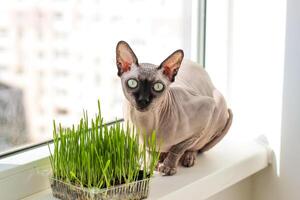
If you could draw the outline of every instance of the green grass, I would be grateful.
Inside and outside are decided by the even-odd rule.
[[[105,125],[101,114],[100,103],[98,100],[98,112],[93,119],[89,119],[86,111],[78,124],[68,128],[62,128],[61,124],[57,125],[53,121],[53,131],[54,149],[52,153],[50,150],[50,161],[54,178],[79,186],[90,188],[94,187],[101,188],[105,188],[125,183],[129,183],[134,181],[152,176],[159,156],[159,151],[157,148],[155,131],[150,138],[142,137],[144,141],[140,142],[139,137],[146,134],[140,134],[140,132],[130,128],[127,124],[124,125],[118,122],[110,126]]]

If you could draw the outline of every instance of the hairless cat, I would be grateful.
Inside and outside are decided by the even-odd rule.
[[[125,120],[131,123],[141,130],[145,131],[146,136],[150,136],[155,129],[157,141],[162,141],[160,148],[161,153],[158,170],[165,175],[172,175],[176,173],[178,162],[186,167],[190,167],[194,165],[197,153],[207,151],[215,145],[224,137],[231,125],[232,121],[232,114],[231,110],[227,108],[226,102],[223,96],[214,86],[207,72],[199,65],[191,61],[183,60],[184,54],[182,50],[177,50],[164,60],[160,65],[156,65],[147,63],[139,63],[136,55],[126,42],[121,41],[117,44],[116,51],[116,62],[118,70],[118,76],[120,76],[123,90],[125,96],[124,111],[124,116]]]

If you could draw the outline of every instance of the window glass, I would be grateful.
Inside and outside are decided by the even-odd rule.
[[[109,1],[99,0],[86,1],[82,0],[12,0],[3,2],[0,7],[0,152],[7,151],[19,146],[41,142],[52,137],[52,120],[54,119],[66,126],[76,123],[82,113],[83,109],[87,109],[92,116],[97,107],[97,99],[100,98],[103,113],[107,122],[122,117],[122,100],[123,96],[115,62],[115,45],[120,40],[126,40],[133,48],[141,62],[151,62],[158,64],[176,49],[184,49],[186,57],[190,56],[191,8],[191,1],[179,0],[175,1],[159,0],[154,1],[136,0]]]

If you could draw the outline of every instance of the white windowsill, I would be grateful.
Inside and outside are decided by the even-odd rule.
[[[268,166],[268,158],[270,151],[268,147],[255,141],[243,142],[236,142],[225,139],[213,149],[206,153],[198,156],[196,165],[191,168],[184,168],[180,167],[176,175],[169,177],[163,177],[158,174],[153,178],[150,187],[150,194],[148,199],[172,200],[181,199],[205,199],[217,193],[234,184],[251,175]],[[23,193],[23,197],[28,196],[23,200],[53,200],[53,199],[47,178],[44,175],[38,174],[36,168],[46,168],[50,166],[46,158],[41,160],[25,164],[27,166],[21,172],[17,172],[17,168],[8,170],[9,174],[1,172],[1,161],[0,164],[0,193],[6,192],[8,199],[13,199],[14,195],[10,195],[9,191],[15,193],[15,188],[19,188]],[[17,182],[21,180],[25,178],[28,184],[23,186],[27,190],[16,186]],[[9,182],[10,177],[14,177],[18,173],[22,174],[19,179],[15,178]],[[12,188],[3,188],[1,184],[4,184],[10,182],[7,186]]]

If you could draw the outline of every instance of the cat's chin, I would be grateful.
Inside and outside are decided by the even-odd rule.
[[[142,112],[146,112],[150,110],[150,108],[148,107],[143,108],[135,107],[137,111]]]

